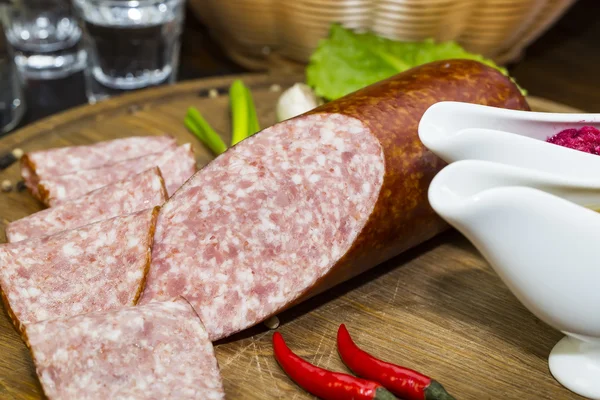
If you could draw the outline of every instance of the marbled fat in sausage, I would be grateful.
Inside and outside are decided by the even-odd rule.
[[[475,61],[451,60],[423,65],[324,105],[306,114],[270,127],[235,146],[214,160],[187,182],[162,208],[157,221],[152,263],[141,304],[184,295],[199,313],[212,340],[223,338],[257,323],[303,299],[362,272],[432,237],[448,227],[428,205],[427,190],[431,180],[444,164],[419,142],[417,130],[420,118],[430,105],[443,100],[461,101],[515,109],[529,109],[517,86],[498,71]]]
[[[158,167],[154,167],[128,179],[105,186],[76,199],[64,202],[54,207],[46,209],[9,223],[6,229],[7,242],[15,242],[36,237],[47,236],[63,231],[77,228],[95,222],[133,213],[161,205],[168,199],[166,188],[162,176]]]
[[[79,197],[93,190],[124,179],[148,169],[156,166],[160,168],[169,195],[171,195],[189,178],[197,171],[196,160],[190,143],[162,152],[124,161],[98,168],[85,170],[70,174],[42,179],[37,186],[42,200],[47,205],[54,206],[64,201]]]
[[[29,152],[24,155],[21,160],[21,173],[26,185],[33,195],[39,198],[37,183],[42,179],[49,177],[63,175],[87,169],[97,168],[104,165],[163,151],[176,147],[176,140],[169,135],[156,136],[131,137],[100,142],[90,145],[72,146]]]
[[[305,118],[292,120],[267,129],[229,150],[226,157],[220,157],[204,168],[203,172],[187,183],[163,207],[157,226],[151,273],[144,299],[167,299],[182,292],[195,307],[213,339],[252,324],[298,294],[314,282],[341,257],[360,231],[377,198],[384,174],[383,152],[379,143],[359,120],[340,115],[316,115]]]
[[[95,312],[64,319],[59,319],[33,324],[27,327],[26,336],[32,353],[38,376],[48,400],[115,399],[141,400],[190,399],[218,400],[225,398],[218,365],[212,345],[200,320],[188,302],[180,298],[172,302],[158,302],[143,306],[129,307],[107,312]]]
[[[109,310],[136,304],[143,287],[149,266],[154,230],[158,207],[125,216],[117,217],[53,235],[19,242],[0,245],[0,291],[7,310],[19,331],[28,324],[45,320],[71,316],[93,311]]]

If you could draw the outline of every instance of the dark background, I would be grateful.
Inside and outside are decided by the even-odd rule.
[[[527,89],[530,94],[543,97],[591,112],[600,113],[600,79],[598,75],[600,68],[600,0],[579,0],[552,28],[528,48],[521,59],[507,66],[510,72],[521,86]],[[188,11],[182,40],[181,57],[178,80],[196,79],[211,76],[248,72],[227,58],[199,21]],[[27,105],[26,115],[19,126],[23,126],[38,119],[86,102],[82,73],[67,78],[51,81],[28,81],[25,94]]]

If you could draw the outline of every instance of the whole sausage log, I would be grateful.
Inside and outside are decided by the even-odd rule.
[[[505,76],[494,69],[470,60],[451,60],[431,63],[408,71],[316,109],[313,113],[339,113],[360,119],[378,139],[384,150],[386,169],[384,182],[377,202],[363,231],[343,258],[306,294],[314,295],[357,275],[407,250],[432,238],[446,229],[447,225],[441,221],[429,205],[427,191],[434,176],[446,165],[423,146],[418,137],[418,124],[425,110],[438,101],[458,101],[505,108],[530,111],[530,107],[516,86]]]
[[[475,61],[451,60],[423,65],[324,105],[308,113],[266,129],[228,150],[187,181],[162,208],[158,218],[150,272],[141,304],[184,295],[194,306],[204,322],[212,340],[220,339],[251,326],[304,299],[352,277],[435,236],[448,226],[434,214],[427,201],[427,189],[433,177],[444,165],[420,143],[417,132],[418,122],[427,108],[438,101],[460,101],[528,111],[528,105],[516,86],[498,71]]]

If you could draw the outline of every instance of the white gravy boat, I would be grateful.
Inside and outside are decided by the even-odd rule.
[[[586,397],[600,400],[600,214],[588,208],[600,209],[600,157],[547,143],[543,139],[563,129],[585,125],[600,126],[600,114],[558,114],[512,111],[460,103],[437,103],[426,112],[419,127],[419,135],[424,144],[440,157],[451,164],[436,175],[429,188],[429,200],[434,210],[473,243],[519,300],[540,319],[567,335],[550,352],[549,361],[550,372],[561,384],[574,392]]]
[[[449,163],[466,159],[475,159],[491,161],[561,174],[568,174],[578,177],[600,178],[600,157],[545,142],[546,137],[568,128],[588,126],[600,127],[600,114],[573,114],[530,112],[510,110],[458,102],[440,102],[431,106],[423,115],[419,124],[419,137],[423,144],[440,158]]]

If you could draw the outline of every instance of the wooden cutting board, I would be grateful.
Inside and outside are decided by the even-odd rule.
[[[335,347],[335,334],[340,323],[345,323],[360,346],[384,359],[413,368],[438,379],[458,399],[573,399],[580,398],[560,386],[550,375],[547,364],[548,352],[563,335],[539,320],[524,308],[472,246],[456,232],[450,231],[368,272],[282,314],[279,330],[299,355],[320,366],[339,371],[347,371],[339,359]],[[187,106],[196,106],[228,143],[230,129],[227,90],[234,77],[195,81],[136,93],[91,106],[84,106],[33,124],[0,140],[0,153],[19,147],[25,151],[93,142],[126,136],[171,133],[182,143],[194,143],[199,167],[205,164],[213,157],[182,125]],[[293,399],[312,398],[285,376],[272,356],[271,333],[262,325],[215,345],[228,399]],[[2,310],[0,314],[0,399],[38,399],[43,397],[29,353]],[[254,94],[261,126],[266,127],[275,123],[275,105],[280,91],[303,78],[291,76],[241,75]],[[41,206],[26,192],[0,193],[0,241],[5,241],[4,230],[6,223],[38,211]],[[530,98],[531,107],[541,111],[572,112],[576,110],[540,99]],[[19,181],[18,165],[14,165],[0,173],[0,180]],[[215,98],[209,96],[210,89],[216,89],[220,95]]]

